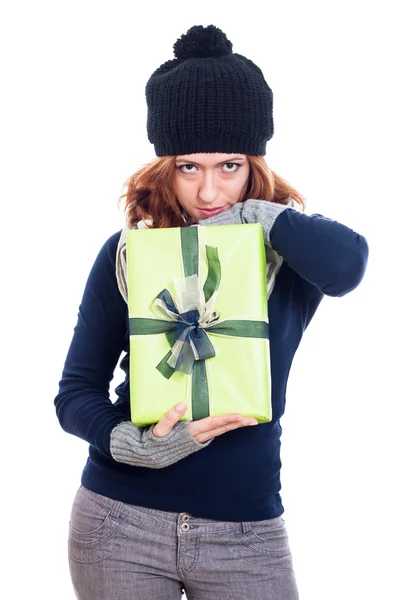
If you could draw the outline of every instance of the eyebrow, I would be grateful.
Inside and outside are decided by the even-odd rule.
[[[183,158],[178,158],[177,160],[176,158],[176,163],[181,162],[187,164],[192,164],[197,166],[201,166],[200,164],[195,162],[195,161]],[[219,165],[231,162],[232,162],[237,160],[242,161],[246,160],[242,157],[241,157],[236,156],[218,163],[216,164]]]

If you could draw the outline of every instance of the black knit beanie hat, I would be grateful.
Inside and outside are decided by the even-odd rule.
[[[232,53],[232,44],[221,30],[213,25],[204,26],[192,26],[173,46],[175,58],[164,63],[152,74],[146,85],[146,98],[148,110],[147,123],[148,140],[154,145],[156,156],[174,155],[209,152],[236,153],[255,155],[266,155],[266,141],[272,138],[274,132],[273,119],[273,93],[265,80],[262,71],[252,61],[237,53]]]

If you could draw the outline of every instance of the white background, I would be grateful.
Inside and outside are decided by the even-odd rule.
[[[282,495],[301,600],[399,599],[399,496],[397,490],[399,451],[399,320],[398,299],[399,157],[398,22],[394,17],[395,2],[217,2],[189,2],[78,1],[11,1],[2,3],[0,19],[1,67],[1,147],[2,369],[2,598],[74,599],[68,571],[67,540],[69,513],[87,454],[87,443],[63,432],[57,421],[53,404],[88,272],[103,242],[124,225],[116,203],[125,179],[156,155],[146,136],[145,84],[155,68],[173,56],[172,44],[193,25],[215,24],[232,40],[234,50],[258,64],[274,93],[275,135],[267,145],[266,162],[307,198],[307,214],[317,212],[346,224],[367,238],[370,249],[369,269],[359,287],[343,298],[324,298],[295,356],[288,384],[286,412],[282,420]],[[117,367],[111,393],[121,380],[122,371]]]

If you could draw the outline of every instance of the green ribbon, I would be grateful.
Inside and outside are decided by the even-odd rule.
[[[269,324],[264,321],[238,320],[225,320],[219,323],[214,319],[211,323],[200,328],[207,333],[202,336],[201,344],[207,357],[216,356],[207,334],[214,334],[232,337],[262,338],[269,339]],[[193,420],[209,417],[209,393],[205,359],[200,358],[194,361],[192,373],[192,412]],[[141,318],[129,318],[130,335],[142,335],[165,334],[171,349],[175,343],[175,334],[177,327],[177,321],[168,321],[163,319]],[[186,227],[180,229],[181,239],[181,247],[185,278],[198,274],[199,242],[198,237],[198,227]],[[217,248],[206,245],[206,250],[208,273],[203,289],[206,302],[217,292],[221,277],[221,268]],[[169,379],[176,370],[167,363],[173,351],[169,351],[156,367],[163,376]],[[169,297],[174,307],[175,306],[168,290],[163,290],[158,297]],[[205,337],[209,341],[209,347],[205,341]]]

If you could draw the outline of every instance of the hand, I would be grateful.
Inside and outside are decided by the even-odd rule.
[[[245,426],[258,424],[257,420],[253,418],[246,418],[237,413],[218,416],[212,416],[190,422],[188,429],[196,441],[200,443],[204,443],[210,439],[229,431]],[[185,413],[187,409],[186,404],[180,403],[174,407],[162,417],[153,429],[153,434],[157,437],[163,437],[167,435]]]

